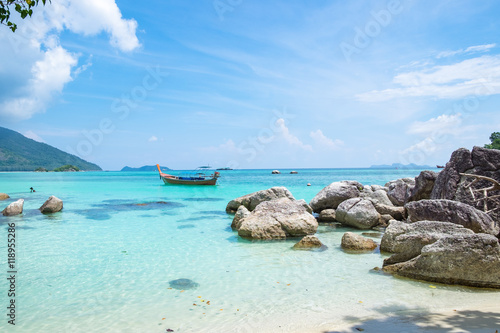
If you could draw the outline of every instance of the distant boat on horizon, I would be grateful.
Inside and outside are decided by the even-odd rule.
[[[161,179],[162,179],[165,184],[184,185],[216,185],[217,179],[220,177],[220,173],[216,171],[213,174],[207,175],[207,171],[211,168],[208,166],[202,166],[198,168],[194,171],[192,175],[182,176],[176,176],[168,174],[162,172],[158,163],[157,168]]]

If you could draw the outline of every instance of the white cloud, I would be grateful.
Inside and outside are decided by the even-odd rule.
[[[311,151],[313,151],[312,146],[305,144],[299,139],[297,137],[290,133],[289,129],[286,127],[285,122],[283,118],[279,118],[276,122],[277,130],[281,135],[282,138],[291,145],[299,147],[304,150]]]
[[[409,154],[422,153],[426,155],[429,155],[433,153],[437,150],[437,144],[432,138],[428,137],[417,143],[402,151],[402,154]]]
[[[123,19],[115,0],[90,0],[86,1],[68,0],[60,0],[39,8],[30,19],[19,21],[19,28],[15,34],[5,29],[0,30],[0,44],[4,46],[0,55],[0,102],[0,115],[9,119],[26,119],[39,112],[44,112],[47,106],[55,95],[62,92],[65,85],[72,80],[91,65],[91,57],[84,65],[77,67],[79,55],[70,52],[63,48],[59,41],[59,34],[64,30],[88,36],[105,32],[109,34],[110,44],[114,47],[126,52],[133,50],[141,46],[136,36],[137,22],[132,19]]]
[[[425,69],[399,74],[394,77],[394,83],[403,87],[368,92],[356,96],[359,100],[367,102],[375,102],[384,101],[396,98],[407,97],[419,97],[424,96],[442,98],[461,98],[472,95],[477,96],[486,96],[500,93],[500,55],[494,56],[484,56],[466,60],[451,65],[439,66],[435,66]]]
[[[31,69],[32,76],[22,89],[23,93],[21,97],[8,99],[0,104],[0,113],[14,119],[28,119],[35,113],[43,111],[46,105],[52,98],[54,94],[61,92],[65,84],[72,81],[71,70],[77,63],[78,56],[68,52],[60,46],[47,50],[44,54],[43,59],[35,62]]]
[[[151,136],[148,140],[149,142],[153,142],[158,141],[158,138],[155,136]]]
[[[45,141],[38,135],[32,131],[30,130],[29,130],[25,132],[24,131],[23,135],[28,138],[32,139],[39,142],[45,143]]]
[[[462,54],[467,54],[481,52],[486,52],[495,47],[497,45],[494,43],[490,43],[492,44],[488,44],[473,46],[471,46],[465,49],[461,49],[453,51],[444,51],[439,53],[436,57],[436,58],[440,58],[452,56]]]
[[[450,134],[457,133],[462,122],[462,114],[454,114],[452,115],[441,115],[437,117],[424,122],[415,122],[411,124],[408,130],[408,134],[423,134],[423,135],[435,133],[436,134]]]
[[[115,1],[116,0],[88,0],[84,1],[72,0],[67,0],[50,3],[52,4],[46,8],[45,14],[49,17],[50,26],[60,30],[65,28],[73,32],[85,35],[96,35],[103,31],[110,35],[110,44],[114,47],[126,52],[133,50],[141,46],[135,33],[138,25],[134,19],[124,19]]]
[[[336,139],[337,140],[333,140],[325,136],[319,128],[318,130],[310,132],[310,137],[318,144],[333,150],[337,149],[344,145],[344,142],[340,140]]]

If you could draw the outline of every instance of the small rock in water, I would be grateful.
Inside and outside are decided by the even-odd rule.
[[[198,287],[200,285],[199,284],[189,279],[182,278],[180,279],[169,281],[169,283],[170,287],[180,290],[194,289]]]

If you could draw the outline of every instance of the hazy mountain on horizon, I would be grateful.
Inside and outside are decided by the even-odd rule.
[[[102,169],[97,165],[86,161],[74,155],[70,154],[44,143],[38,142],[27,137],[15,131],[0,126],[0,171],[33,171],[38,168],[44,168],[49,171],[65,165],[73,165],[84,171],[101,171]]]
[[[431,166],[427,165],[417,165],[413,163],[411,163],[406,165],[399,163],[394,163],[391,165],[384,165],[386,164],[380,165],[373,165],[369,167],[371,168],[384,169],[427,169],[432,168]]]
[[[153,165],[149,166],[144,166],[136,168],[126,166],[119,171],[141,171],[139,172],[148,171],[157,171],[157,167],[156,165]],[[171,170],[170,168],[162,166],[160,166],[162,170]]]

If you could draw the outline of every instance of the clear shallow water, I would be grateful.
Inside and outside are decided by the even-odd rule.
[[[375,266],[381,266],[384,256],[377,252],[362,254],[347,254],[340,249],[340,240],[344,232],[354,230],[327,225],[319,227],[318,236],[328,248],[325,252],[294,251],[290,249],[297,240],[273,242],[252,242],[241,239],[229,228],[232,218],[224,212],[227,202],[235,197],[274,186],[286,186],[298,199],[309,201],[325,186],[334,181],[357,180],[364,184],[385,184],[388,180],[419,175],[419,170],[334,169],[299,170],[297,175],[288,175],[289,170],[282,170],[282,175],[271,175],[270,170],[243,170],[223,171],[219,187],[164,186],[156,173],[112,172],[68,173],[0,173],[0,192],[8,193],[13,199],[0,203],[0,210],[18,198],[25,198],[24,215],[16,217],[0,217],[0,264],[5,275],[7,270],[7,221],[16,221],[16,244],[18,264],[16,305],[17,313],[15,328],[7,324],[6,316],[2,315],[0,331],[19,332],[164,332],[169,328],[177,332],[298,332],[352,320],[356,317],[375,316],[414,309],[431,310],[500,302],[500,292],[439,285],[396,278],[372,271]],[[37,210],[51,194],[64,200],[64,211],[45,217]],[[200,285],[195,289],[182,291],[170,288],[169,281],[187,277]],[[0,307],[5,308],[8,303],[6,278],[0,281]],[[37,193],[28,193],[32,185]]]

